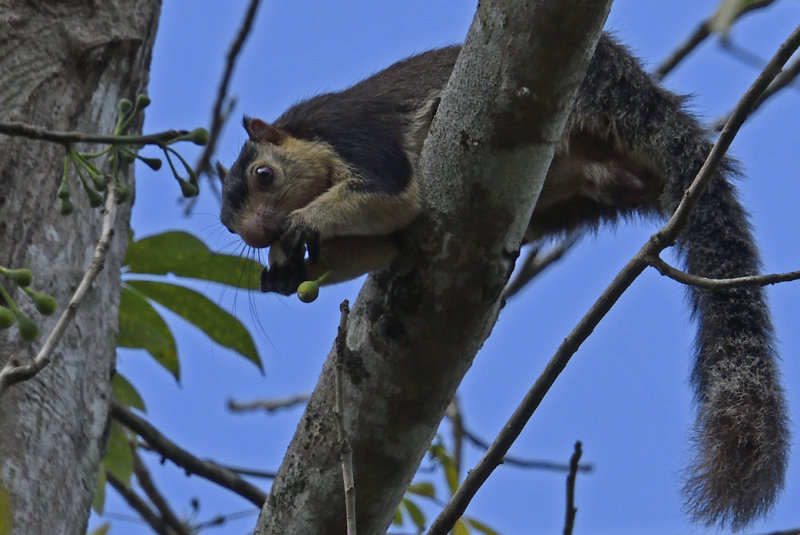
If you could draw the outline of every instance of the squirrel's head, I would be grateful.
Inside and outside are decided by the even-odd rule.
[[[277,239],[285,219],[294,211],[303,207],[327,190],[335,180],[335,175],[342,167],[342,162],[328,144],[318,140],[306,140],[297,138],[285,131],[261,120],[245,117],[243,123],[249,138],[245,143],[239,156],[229,170],[217,163],[217,171],[222,182],[222,198],[221,221],[231,232],[236,233],[250,246],[260,248],[269,246]]]

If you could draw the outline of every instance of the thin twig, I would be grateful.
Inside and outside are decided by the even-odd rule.
[[[140,486],[151,502],[159,512],[164,523],[166,524],[179,535],[191,535],[191,531],[189,527],[177,517],[165,499],[156,487],[148,471],[137,452],[135,444],[131,443],[132,460],[133,470],[138,482]]]
[[[566,473],[570,471],[570,466],[565,463],[559,463],[551,461],[547,461],[531,459],[524,459],[508,455],[503,458],[503,464],[509,466],[515,466],[520,468],[542,470]],[[479,437],[469,429],[463,427],[463,436],[476,446],[484,450],[489,449],[489,443]],[[578,471],[590,473],[594,468],[592,464],[580,464],[577,468]]]
[[[543,254],[540,249],[536,248],[531,249],[523,262],[521,267],[515,278],[507,284],[503,294],[503,299],[508,299],[516,294],[532,280],[539,275],[546,269],[558,261],[579,241],[580,233],[573,233],[568,235],[561,241]]]
[[[197,163],[195,170],[198,176],[211,171],[211,157],[215,150],[217,141],[223,125],[230,111],[223,113],[222,108],[226,100],[228,90],[234,67],[239,54],[251,30],[256,13],[261,0],[251,0],[240,28],[228,51],[224,73],[221,79],[213,109],[211,128],[209,132],[209,140]]]
[[[655,256],[648,258],[648,263],[663,275],[683,284],[705,289],[723,289],[754,286],[765,286],[785,282],[794,281],[800,279],[800,271],[762,275],[747,276],[721,279],[715,279],[694,275],[675,268],[659,257]]]
[[[754,103],[753,111],[757,110],[767,100],[774,95],[794,82],[800,74],[800,58],[797,58],[787,66],[773,81],[764,92],[762,96]],[[730,112],[712,123],[712,128],[716,131],[720,131],[730,116]]]
[[[340,305],[341,316],[335,343],[336,350],[335,371],[335,406],[334,411],[336,419],[340,458],[342,469],[345,497],[347,535],[356,535],[357,531],[356,520],[356,504],[355,500],[356,494],[354,479],[352,448],[347,437],[344,421],[344,364],[347,354],[346,336],[349,311],[349,302],[345,299]]]
[[[653,77],[659,81],[663,80],[667,75],[712,33],[713,16],[700,23],[684,42],[658,66],[653,73]],[[740,11],[735,19],[737,20],[743,15],[752,11],[765,7],[775,0],[758,0],[751,3]]]
[[[9,361],[0,371],[0,397],[9,386],[29,379],[35,376],[51,362],[52,354],[59,341],[95,280],[104,267],[106,256],[113,237],[118,204],[118,190],[113,180],[106,181],[107,189],[101,235],[95,248],[93,260],[64,310],[36,356],[31,363],[22,365]]]
[[[110,472],[106,470],[106,480],[120,495],[130,507],[134,509],[156,534],[161,535],[180,535],[167,525],[164,520],[157,515],[144,500],[140,497],[130,488],[117,478]]]
[[[196,474],[238,494],[257,506],[261,507],[268,496],[265,493],[229,470],[207,461],[202,460],[184,450],[168,439],[154,427],[142,418],[136,415],[117,401],[112,401],[111,416],[126,427],[145,439],[155,451],[165,458],[170,460],[185,470],[187,475]]]
[[[687,223],[689,214],[719,166],[727,149],[756,101],[800,44],[800,25],[784,43],[756,80],[743,96],[700,170],[685,193],[675,212],[662,229],[652,236],[617,275],[562,343],[497,437],[473,470],[469,473],[428,531],[428,535],[444,535],[449,532],[466,509],[473,496],[503,459],[506,453],[522,431],[541,401],[571,358],[625,291],[648,265],[648,258],[659,253],[674,242],[677,236]]]
[[[185,130],[170,130],[148,135],[119,135],[89,134],[78,132],[53,131],[20,122],[0,122],[0,134],[15,136],[67,145],[74,143],[98,143],[116,145],[160,145],[181,136],[187,135],[191,132]]]
[[[239,411],[243,412],[257,410],[263,410],[267,412],[273,412],[282,409],[287,409],[299,404],[305,403],[310,399],[310,394],[295,394],[295,395],[280,399],[274,399],[256,400],[244,402],[239,402],[232,400],[228,400],[228,409],[232,411]]]
[[[579,463],[582,453],[582,446],[580,441],[575,443],[574,452],[570,459],[569,466],[569,472],[566,483],[566,515],[565,520],[564,535],[571,535],[573,531],[575,518],[577,511],[574,498],[575,488],[575,484]]]

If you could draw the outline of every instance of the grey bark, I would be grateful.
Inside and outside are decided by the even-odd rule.
[[[359,533],[385,533],[397,506],[431,440],[449,402],[478,349],[489,334],[502,306],[501,294],[516,259],[523,234],[569,110],[610,7],[610,2],[542,0],[481,2],[425,145],[420,166],[427,208],[421,221],[411,231],[408,245],[411,253],[390,271],[369,278],[351,312],[346,339],[350,354],[345,367],[345,424],[354,453],[356,504]],[[255,534],[342,534],[345,529],[344,496],[334,417],[333,355],[329,356],[259,519]]]
[[[84,534],[104,447],[110,399],[110,377],[114,366],[120,267],[125,251],[130,202],[119,211],[114,239],[103,272],[54,353],[53,362],[35,378],[12,387],[0,400],[0,489],[10,494],[13,520],[12,534]],[[110,133],[115,123],[117,100],[144,92],[160,6],[159,0],[74,0],[42,2],[0,1],[0,113],[5,121],[21,121],[55,130]],[[77,184],[72,185],[75,212],[69,217],[60,216],[56,197],[65,153],[62,146],[0,135],[0,264],[10,267],[30,267],[34,273],[34,288],[52,294],[63,307],[92,259],[93,250],[100,233],[100,210],[90,209]],[[19,342],[15,329],[0,332],[0,366],[13,357],[25,362],[32,358],[58,314],[42,320],[20,292],[13,292],[15,299],[31,317],[37,318],[42,334],[34,343]],[[15,289],[3,279],[6,289]]]

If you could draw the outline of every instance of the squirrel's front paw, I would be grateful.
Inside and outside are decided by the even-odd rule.
[[[295,293],[300,283],[307,279],[306,269],[302,260],[298,263],[292,262],[285,264],[279,264],[264,268],[261,274],[261,292],[275,292],[284,295],[291,295]]]
[[[280,245],[290,262],[302,262],[305,256],[306,250],[308,253],[309,261],[313,264],[317,262],[319,256],[320,244],[320,237],[319,232],[291,217],[285,222],[280,234]]]

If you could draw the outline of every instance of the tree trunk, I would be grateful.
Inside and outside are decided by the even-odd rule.
[[[12,513],[11,534],[84,534],[100,462],[104,454],[110,395],[110,379],[114,366],[121,263],[125,252],[130,202],[120,208],[105,267],[55,351],[52,362],[34,379],[12,386],[0,400],[0,493],[10,498]],[[0,115],[3,121],[19,121],[55,130],[111,133],[115,124],[117,100],[145,92],[151,54],[160,6],[159,0],[86,0],[25,2],[0,0]],[[73,215],[61,216],[56,191],[59,186],[65,153],[64,146],[0,135],[0,266],[31,268],[34,274],[33,288],[53,295],[62,308],[53,316],[42,320],[25,296],[1,276],[0,282],[29,316],[37,320],[42,334],[34,343],[20,342],[16,328],[0,331],[0,367],[13,357],[24,363],[32,359],[90,263],[100,231],[101,210],[90,208],[79,185],[72,179]],[[92,146],[80,145],[79,150],[92,150]]]
[[[410,232],[409,260],[390,272],[369,278],[351,312],[346,341],[350,354],[344,365],[344,420],[354,457],[357,526],[359,533],[384,533],[437,428],[447,406],[476,353],[491,330],[502,306],[500,297],[519,250],[519,246],[558,139],[610,7],[610,2],[542,0],[481,2],[423,150],[420,169],[427,214]],[[335,399],[332,354],[328,359],[260,517],[255,534],[343,534],[345,530],[343,485],[333,408]]]

